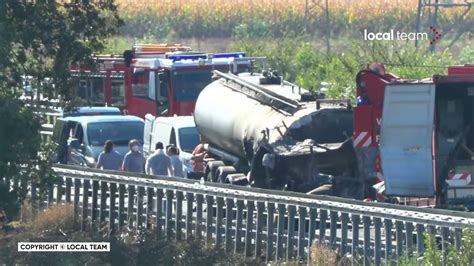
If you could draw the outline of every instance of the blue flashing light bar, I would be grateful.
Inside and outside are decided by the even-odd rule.
[[[244,58],[246,56],[245,52],[235,52],[233,53],[220,53],[214,54],[214,58]]]
[[[172,54],[166,55],[166,58],[174,61],[185,60],[190,60],[207,59],[212,57],[213,58],[243,58],[247,55],[246,54],[245,52],[236,52],[232,53],[226,53],[206,54]]]
[[[207,55],[205,54],[185,54],[181,55],[177,54],[175,55],[167,55],[167,58],[173,60],[173,61],[184,60],[192,60],[203,59],[207,59]]]

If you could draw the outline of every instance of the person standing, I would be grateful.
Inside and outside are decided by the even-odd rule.
[[[122,169],[123,171],[139,173],[143,173],[144,169],[145,159],[143,155],[139,150],[140,150],[140,144],[138,140],[134,139],[129,141],[129,146],[130,150],[125,156],[123,162]]]
[[[178,177],[185,177],[183,169],[183,165],[181,159],[180,160],[178,149],[174,146],[173,146],[169,148],[169,150],[170,158],[173,172],[173,176]]]
[[[204,160],[207,156],[207,152],[204,148],[205,139],[201,136],[200,137],[200,142],[194,149],[192,153],[192,155],[190,159],[193,163],[193,178],[198,178],[202,176],[204,171]]]
[[[97,169],[109,170],[113,170],[117,171],[120,170],[122,163],[123,158],[121,154],[115,150],[114,149],[114,145],[112,141],[111,140],[107,140],[104,146],[104,150],[99,154],[98,159],[96,166]]]
[[[163,149],[163,143],[159,142],[157,142],[155,146],[155,151],[151,156],[150,155],[146,161],[145,168],[145,173],[150,175],[171,176],[172,176],[171,160],[165,153]]]

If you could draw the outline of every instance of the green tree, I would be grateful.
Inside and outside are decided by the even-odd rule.
[[[14,192],[18,197],[24,195],[27,187],[23,181],[35,179],[40,185],[48,185],[53,179],[50,165],[47,160],[49,149],[42,147],[39,135],[40,119],[20,98],[23,86],[24,77],[29,76],[37,92],[48,97],[61,97],[63,106],[73,102],[71,87],[68,83],[69,78],[68,67],[73,64],[93,66],[92,54],[102,50],[105,45],[105,39],[113,35],[122,22],[117,13],[117,7],[113,0],[103,0],[99,1],[79,0],[62,1],[46,0],[27,1],[21,0],[2,0],[0,4],[0,143],[0,178],[10,180],[19,180],[21,185]],[[17,197],[3,197],[0,201],[0,215],[11,217],[17,204],[12,204],[11,199]],[[45,82],[47,78],[51,82]]]

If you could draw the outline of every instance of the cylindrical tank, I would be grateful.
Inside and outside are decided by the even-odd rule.
[[[198,98],[196,103],[194,115],[196,125],[200,133],[209,144],[241,158],[248,158],[263,138],[270,144],[278,142],[283,138],[289,144],[309,138],[321,143],[318,139],[324,140],[323,143],[334,142],[341,142],[352,134],[352,113],[344,108],[335,108],[323,110],[317,110],[315,106],[309,107],[303,106],[292,114],[261,103],[255,99],[248,96],[227,86],[224,80],[220,79],[213,82],[203,89]]]

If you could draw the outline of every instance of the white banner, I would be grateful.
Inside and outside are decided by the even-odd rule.
[[[18,251],[21,252],[110,252],[110,242],[18,242]]]

